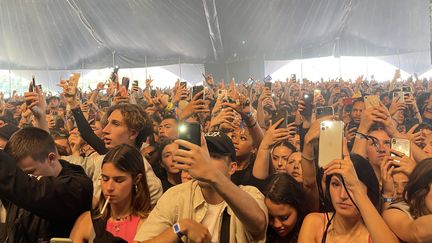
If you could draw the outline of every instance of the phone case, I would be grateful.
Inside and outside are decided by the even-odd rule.
[[[199,123],[184,123],[179,126],[178,131],[179,139],[185,140],[190,142],[199,146],[201,145],[201,127]]]
[[[398,104],[399,103],[403,103],[405,102],[404,97],[404,93],[402,92],[394,92],[393,95],[393,100],[396,100]]]
[[[320,126],[319,147],[318,164],[322,167],[330,162],[335,159],[342,159],[343,135],[344,127],[344,123],[341,121],[323,121]]]
[[[406,155],[406,156],[410,156],[410,141],[406,139],[396,138],[392,138],[391,141],[391,147],[392,149],[402,153]]]
[[[367,109],[371,107],[376,107],[380,105],[380,100],[378,96],[376,95],[368,95],[364,97],[364,100],[366,109]]]

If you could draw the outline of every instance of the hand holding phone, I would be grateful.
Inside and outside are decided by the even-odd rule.
[[[202,100],[206,98],[205,97],[204,86],[200,85],[198,86],[196,86],[192,87],[192,95],[191,99],[193,99],[196,95],[202,91],[203,91],[203,94],[202,94],[197,98]]]
[[[378,96],[376,95],[368,95],[364,97],[365,107],[367,109],[371,107],[379,107],[380,105],[380,100]]]
[[[199,123],[190,123],[186,122],[181,124],[180,124],[178,128],[178,135],[179,139],[185,140],[194,144],[201,146],[201,127]],[[180,145],[180,149],[188,150],[188,149]]]
[[[313,103],[313,95],[311,93],[305,92],[304,91],[302,98],[302,99],[304,103],[304,107],[302,112],[301,113],[302,115],[306,117],[310,117],[312,115]]]
[[[319,146],[318,163],[320,167],[323,167],[330,162],[336,159],[342,159],[343,148],[344,124],[342,121],[322,121],[320,125]]]

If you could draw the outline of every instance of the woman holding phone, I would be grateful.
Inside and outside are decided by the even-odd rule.
[[[363,242],[367,243],[372,242],[399,242],[397,238],[389,228],[379,214],[377,209],[379,205],[379,185],[372,168],[368,161],[359,156],[352,157],[352,161],[347,155],[344,160],[334,160],[324,166],[324,175],[326,187],[326,198],[329,202],[330,212],[326,213],[311,213],[305,219],[301,228],[298,242],[317,242]]]
[[[139,151],[134,146],[123,144],[112,148],[106,155],[102,163],[101,182],[102,191],[99,200],[97,208],[83,214],[77,219],[71,233],[70,237],[75,243],[80,242],[133,242],[138,227],[147,217],[151,209],[151,204],[144,166],[143,159]]]

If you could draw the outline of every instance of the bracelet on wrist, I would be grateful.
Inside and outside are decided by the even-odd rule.
[[[184,235],[181,231],[181,229],[179,223],[177,223],[179,222],[175,223],[172,227],[173,230],[176,235],[178,236],[179,240],[181,240],[181,239]]]
[[[395,200],[393,198],[385,197],[383,195],[383,201],[386,203],[391,203]]]
[[[369,138],[369,136],[363,133],[359,132],[355,132],[356,136],[355,134],[355,138],[368,140]]]
[[[252,124],[254,125],[246,125],[246,127],[251,128],[255,127],[257,125],[257,121],[254,121],[256,122]]]
[[[303,153],[302,152],[301,158],[308,161],[313,161],[314,159],[313,158],[309,158],[305,157]]]

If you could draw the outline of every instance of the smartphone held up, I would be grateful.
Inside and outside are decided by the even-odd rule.
[[[342,159],[343,151],[344,124],[342,121],[337,121],[329,120],[327,121],[322,121],[320,125],[319,146],[318,163],[321,168],[335,159]]]

